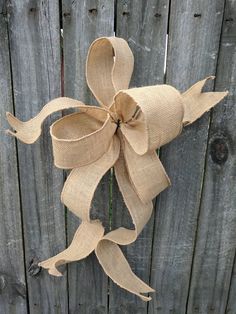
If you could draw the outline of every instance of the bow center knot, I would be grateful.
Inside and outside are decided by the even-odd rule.
[[[119,119],[118,118],[116,122],[115,120],[115,122],[117,126],[116,132],[118,129],[119,127],[120,129],[120,124],[123,122]]]

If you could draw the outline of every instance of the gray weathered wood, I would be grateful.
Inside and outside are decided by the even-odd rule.
[[[236,198],[235,177],[236,77],[236,9],[234,0],[168,0],[148,1],[63,0],[61,17],[59,13],[59,1],[0,0],[0,233],[0,314],[89,313],[190,314],[236,314]],[[24,145],[3,132],[8,127],[5,118],[5,111],[15,112],[20,119],[27,120],[36,114],[48,100],[61,94],[60,17],[63,23],[64,33],[63,41],[65,78],[64,83],[65,95],[81,100],[88,104],[97,104],[87,87],[85,76],[85,61],[89,45],[96,37],[115,34],[127,40],[135,56],[135,67],[131,86],[151,85],[164,82],[164,70],[166,33],[169,31],[166,81],[183,91],[196,81],[212,74],[217,74],[215,90],[230,90],[229,96],[209,114],[185,129],[180,137],[161,149],[161,158],[173,185],[157,198],[154,214],[136,242],[122,249],[135,273],[157,290],[151,302],[146,303],[117,286],[105,275],[93,253],[83,261],[69,264],[67,274],[64,266],[64,277],[56,278],[37,267],[37,262],[53,255],[64,249],[70,242],[80,222],[75,216],[65,210],[59,199],[64,179],[63,171],[53,167],[51,144],[48,128],[53,119],[62,116],[58,113],[46,123],[40,140],[32,146]],[[112,172],[108,172],[97,189],[92,206],[92,217],[101,219],[107,231],[121,226],[132,227],[132,223]],[[208,89],[213,89],[214,83],[208,85]]]
[[[236,312],[236,302],[235,298],[236,292],[236,264],[234,261],[234,268],[232,272],[231,282],[229,290],[228,300],[225,313],[230,314],[235,314]]]
[[[166,38],[168,15],[168,1],[148,1],[138,1],[117,1],[117,16],[116,35],[125,38],[128,42],[134,54],[135,64],[131,86],[141,86],[159,84],[163,82],[164,76],[164,66]],[[138,238],[136,242],[131,245],[122,248],[134,272],[147,283],[149,282],[152,248],[153,226],[153,216]],[[146,313],[147,309],[147,303],[143,302],[137,297],[123,290],[116,285],[110,282],[109,295],[109,313]],[[116,228],[120,226],[133,227],[126,207],[123,202],[121,194],[119,193],[117,185],[114,178],[112,201],[112,229]]]
[[[23,214],[26,265],[29,300],[29,305],[31,313],[67,313],[67,280],[66,276],[57,278],[49,275],[45,270],[40,272],[36,262],[53,256],[65,248],[65,228],[64,209],[60,202],[60,194],[63,183],[63,174],[61,170],[56,169],[53,165],[51,142],[49,135],[49,124],[47,121],[42,135],[36,144],[29,146],[18,142],[18,151],[20,171],[20,185]],[[32,1],[14,0],[8,2],[9,32],[11,54],[15,108],[16,116],[23,120],[27,120],[39,112],[43,105],[52,99],[60,95],[60,37],[58,1]],[[57,118],[61,115],[57,114]]]
[[[191,272],[192,260],[199,208],[208,132],[208,125],[209,115],[205,114],[203,118],[195,122],[193,126],[186,127],[182,135],[171,143],[161,149],[161,159],[173,185],[161,194],[158,200],[153,251],[151,283],[157,292],[156,298],[149,304],[149,313],[185,313]],[[198,80],[215,73],[221,28],[224,4],[223,0],[194,1],[184,0],[171,1],[169,28],[169,34],[166,81],[167,82],[183,91]]]
[[[228,207],[231,197],[235,202],[235,149],[236,145],[235,143],[236,99],[236,22],[236,11],[235,2],[232,0],[227,0],[226,2],[221,46],[218,70],[222,77],[219,82],[219,87],[229,89],[230,93],[227,100],[227,129],[229,129],[230,146],[230,157],[231,155],[230,163],[228,162],[229,171],[227,171],[229,178],[226,178],[225,184],[232,190],[234,188],[234,192],[229,196],[230,200],[225,200]],[[234,257],[234,267],[232,271],[227,305],[225,313],[230,314],[236,314],[236,308],[236,255]],[[232,232],[233,230],[232,238],[230,239],[231,243],[231,249],[236,253],[235,224],[235,217],[236,203],[234,202],[231,209],[234,219],[228,223]]]
[[[11,75],[9,53],[8,49],[7,18],[5,8],[0,0],[0,91],[0,158],[0,247],[0,313],[27,313],[27,289],[25,280],[24,257],[22,234],[21,213],[19,192],[17,162],[16,148],[14,139],[6,135],[5,131],[8,127],[5,118],[5,112],[13,110],[12,96]]]
[[[188,313],[215,313],[220,314],[225,312],[231,275],[233,266],[236,244],[236,189],[235,156],[236,138],[235,134],[236,124],[236,108],[235,103],[236,97],[235,93],[236,69],[236,26],[229,19],[236,19],[236,9],[231,0],[227,0],[223,23],[223,27],[217,71],[216,90],[225,90],[229,88],[229,96],[223,101],[213,110],[212,119],[210,125],[209,138],[201,204],[193,266],[188,307]],[[230,306],[235,313],[236,309]]]
[[[102,0],[96,1],[91,0],[87,1],[83,0],[76,1],[64,0],[63,5],[64,46],[65,87],[65,95],[78,99],[90,105],[95,102],[88,89],[85,78],[85,62],[89,46],[95,38],[102,36],[112,36],[114,31],[114,2]],[[71,313],[107,313],[107,286],[108,280],[100,266],[94,254],[92,254],[85,260],[69,265],[69,308]],[[109,208],[110,204],[109,195],[109,180],[110,176],[108,173],[104,178],[99,186],[93,201],[92,210],[92,216],[98,218],[102,221],[104,226],[108,227],[109,223]],[[79,224],[79,220],[69,212],[67,217],[68,227],[68,237],[70,242]]]

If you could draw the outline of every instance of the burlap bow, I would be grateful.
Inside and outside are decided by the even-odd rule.
[[[61,196],[62,202],[76,215],[82,220],[69,247],[57,255],[38,264],[48,270],[51,275],[61,276],[56,266],[85,258],[94,250],[101,265],[108,276],[121,287],[137,295],[142,299],[148,302],[151,298],[142,294],[155,291],[137,277],[132,271],[121,250],[118,245],[126,245],[134,242],[151,216],[153,206],[151,200],[171,183],[156,153],[156,149],[167,143],[180,134],[183,126],[193,122],[222,99],[228,92],[201,93],[202,88],[208,78],[198,82],[182,95],[173,87],[166,85],[160,85],[128,89],[133,67],[133,55],[126,41],[120,38],[109,37],[96,39],[89,48],[86,67],[87,82],[91,90],[101,107],[88,106],[76,100],[64,97],[53,100],[46,105],[37,116],[26,122],[21,122],[8,112],[7,119],[15,132],[8,131],[27,144],[35,142],[41,134],[41,124],[47,116],[56,111],[68,108],[79,108],[79,111],[57,120],[50,128],[52,140],[55,165],[60,168],[67,169],[73,169],[66,181]],[[132,218],[135,229],[131,230],[121,227],[104,235],[104,229],[100,221],[90,219],[90,207],[93,196],[99,182],[105,173],[113,166],[118,184],[126,205]]]

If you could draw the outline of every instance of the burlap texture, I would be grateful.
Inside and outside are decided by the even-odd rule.
[[[61,196],[62,202],[76,215],[82,220],[69,247],[57,255],[38,264],[48,270],[50,274],[57,276],[61,275],[56,266],[85,258],[94,250],[102,267],[108,276],[121,287],[137,295],[145,301],[151,300],[149,296],[143,294],[155,291],[133,273],[119,246],[129,244],[135,241],[152,214],[152,199],[170,185],[170,181],[156,153],[156,149],[169,142],[180,134],[183,126],[192,123],[226,96],[227,92],[219,92],[201,93],[202,87],[210,77],[198,82],[182,94],[173,87],[168,85],[160,85],[128,89],[133,69],[133,55],[126,41],[120,38],[110,37],[96,39],[89,49],[86,66],[87,83],[101,107],[86,106],[79,101],[65,97],[57,98],[46,104],[37,116],[26,122],[20,121],[8,112],[7,119],[15,132],[8,132],[28,144],[35,142],[41,134],[41,125],[46,117],[54,112],[67,108],[76,108],[80,110],[58,120],[52,125],[50,130],[53,146],[54,162],[57,167],[72,170],[65,183]],[[104,235],[104,229],[100,221],[90,219],[90,209],[93,196],[99,182],[103,176],[113,166],[118,184],[126,205],[130,213],[135,228],[131,230],[122,227],[111,231]]]

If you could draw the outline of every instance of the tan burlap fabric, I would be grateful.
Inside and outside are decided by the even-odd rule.
[[[152,199],[171,184],[169,179],[156,153],[156,149],[169,142],[181,133],[182,127],[193,122],[222,99],[228,92],[217,92],[201,93],[202,87],[210,77],[198,82],[187,91],[182,94],[174,88],[168,85],[160,85],[128,89],[133,67],[133,55],[126,41],[120,38],[109,37],[96,39],[90,47],[87,59],[86,72],[87,82],[100,107],[88,106],[79,101],[65,97],[55,99],[45,105],[37,116],[26,122],[21,122],[8,112],[7,119],[15,132],[8,131],[13,135],[28,144],[35,142],[41,134],[41,125],[46,117],[54,112],[68,108],[75,108],[79,110],[58,120],[52,125],[50,130],[52,141],[55,165],[60,168],[72,170],[65,183],[61,196],[62,202],[77,216],[82,220],[69,247],[65,251],[38,264],[48,270],[51,275],[60,276],[57,266],[84,258],[94,250],[99,261],[105,272],[115,283],[146,301],[152,298],[143,294],[155,291],[133,273],[119,246],[133,243],[151,216],[153,206]],[[125,203],[133,220],[134,229],[130,230],[121,227],[104,235],[104,229],[100,221],[90,219],[90,209],[93,196],[99,182],[103,176],[111,167],[114,167],[116,178]]]

